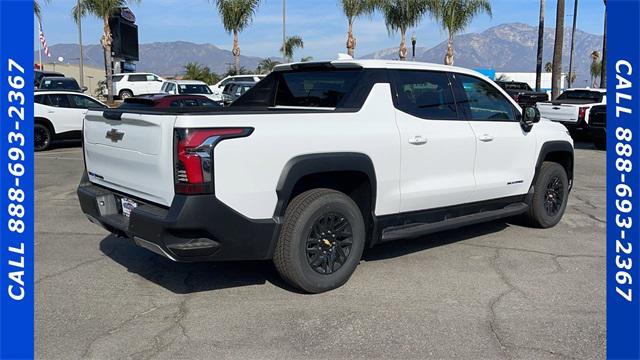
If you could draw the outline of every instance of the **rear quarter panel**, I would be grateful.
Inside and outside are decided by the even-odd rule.
[[[278,182],[287,162],[298,155],[343,152],[363,153],[373,161],[377,179],[377,189],[375,211],[376,215],[384,215],[398,212],[400,195],[399,177],[400,171],[400,142],[389,84],[376,84],[361,110],[357,112],[313,113],[293,113],[216,115],[210,116],[179,116],[176,122],[176,128],[239,127],[251,127],[255,130],[249,137],[226,140],[217,145],[214,152],[215,190],[216,197],[236,211],[251,219],[265,219],[274,217],[277,200],[276,190]]]

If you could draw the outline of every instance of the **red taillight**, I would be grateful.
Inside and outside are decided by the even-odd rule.
[[[213,190],[213,165],[212,163],[213,149],[217,143],[224,139],[247,136],[251,133],[251,129],[245,128],[225,128],[221,129],[180,129],[176,130],[176,141],[175,190],[176,194],[196,194],[211,193]]]
[[[515,96],[514,94],[514,99],[516,102],[520,102],[519,101],[520,94],[516,94]]]
[[[579,110],[579,114],[578,119],[579,121],[584,120],[585,120],[586,115],[586,111],[589,109],[586,107],[580,107]]]

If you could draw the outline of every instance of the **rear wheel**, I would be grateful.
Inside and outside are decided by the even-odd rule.
[[[284,279],[293,286],[310,293],[319,293],[334,289],[346,283],[357,267],[363,252],[365,240],[365,227],[363,217],[357,205],[345,194],[329,189],[315,189],[303,193],[294,198],[286,210],[283,227],[277,243],[274,258],[275,266]]]
[[[567,205],[569,192],[568,187],[568,177],[564,167],[557,163],[551,162],[544,162],[541,167],[540,172],[534,185],[534,193],[526,216],[529,223],[533,226],[541,228],[550,228],[556,225],[561,219],[565,211]]]
[[[599,150],[606,150],[606,137],[604,136],[595,136],[593,139],[594,147]]]
[[[37,122],[34,126],[34,151],[43,151],[49,149],[51,145],[52,137],[52,133],[50,129],[45,125]]]
[[[133,96],[133,93],[131,91],[127,90],[123,90],[119,93],[119,97],[123,100],[124,100]]]

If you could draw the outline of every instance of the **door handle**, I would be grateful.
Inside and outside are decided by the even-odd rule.
[[[478,141],[479,140],[483,142],[490,142],[494,140],[494,137],[488,134],[483,134],[482,136],[478,137]]]
[[[428,141],[427,139],[421,136],[414,136],[408,140],[409,143],[415,145],[423,145],[427,143]]]

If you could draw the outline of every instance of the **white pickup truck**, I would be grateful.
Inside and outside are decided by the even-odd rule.
[[[378,244],[521,214],[535,227],[546,228],[556,225],[564,213],[573,179],[573,142],[563,125],[541,119],[536,108],[521,109],[504,91],[487,78],[471,70],[431,64],[370,60],[340,60],[336,61],[282,65],[230,106],[220,110],[170,109],[171,113],[131,109],[88,112],[84,125],[84,150],[86,173],[77,191],[83,212],[94,223],[174,261],[273,260],[282,277],[305,292],[318,293],[343,285],[355,270],[364,249]]]
[[[589,119],[591,108],[598,105],[606,105],[606,89],[594,89],[587,88],[583,89],[569,89],[565,91],[555,100],[548,102],[543,102],[536,104],[542,117],[564,124],[570,131],[588,131],[590,122]]]

